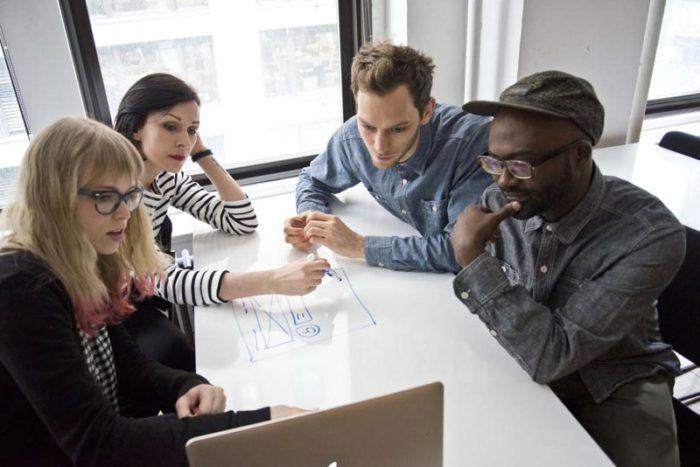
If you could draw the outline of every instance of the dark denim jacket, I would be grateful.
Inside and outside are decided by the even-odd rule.
[[[546,384],[577,371],[593,398],[600,403],[622,384],[664,370],[676,375],[679,363],[670,346],[661,340],[655,303],[658,296],[673,278],[679,268],[685,253],[685,236],[683,227],[659,200],[636,186],[614,177],[604,177],[595,166],[592,183],[586,196],[574,210],[558,222],[548,224],[540,215],[526,220],[508,219],[500,225],[501,237],[493,247],[461,271],[454,280],[454,290],[458,298],[487,325],[493,335],[535,381]],[[496,212],[507,202],[496,185],[492,185],[484,193],[482,202]]]
[[[419,146],[414,155],[406,162],[385,170],[375,168],[358,130],[355,116],[348,120],[332,137],[326,149],[315,158],[309,167],[301,171],[296,191],[297,211],[316,210],[328,213],[333,195],[362,182],[378,203],[395,216],[416,228],[422,236],[405,237],[365,236],[365,254],[368,264],[398,270],[459,271],[449,239],[449,234],[456,219],[467,204],[478,204],[484,189],[491,183],[491,177],[480,168],[475,157],[486,151],[489,123],[487,118],[469,114],[456,107],[439,105],[428,123],[421,126]]]

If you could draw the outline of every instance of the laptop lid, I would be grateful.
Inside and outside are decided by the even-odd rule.
[[[191,467],[216,467],[229,465],[270,467],[274,466],[297,467],[340,467],[371,466],[394,467],[416,465],[425,467],[442,466],[443,448],[443,385],[438,382],[355,403],[278,420],[237,428],[190,439],[185,446]]]

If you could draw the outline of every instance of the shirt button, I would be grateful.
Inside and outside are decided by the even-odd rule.
[[[496,330],[492,329],[491,328],[490,333],[493,337],[497,337],[498,336],[498,332]]]
[[[409,182],[405,179],[402,180],[402,185],[405,185]]]
[[[435,212],[437,212],[437,206],[435,205],[432,206],[432,211]]]
[[[463,300],[467,300],[469,297],[469,293],[465,291],[466,292],[461,292],[460,296]]]
[[[553,229],[551,225],[546,225],[545,229],[549,232],[552,232]]]
[[[545,265],[544,265],[540,267],[540,272],[543,274],[545,274],[548,270],[547,266]]]
[[[401,212],[402,214],[406,215],[407,214],[406,210],[402,209]]]

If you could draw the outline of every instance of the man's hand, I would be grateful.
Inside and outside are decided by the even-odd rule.
[[[291,217],[285,220],[284,225],[285,242],[289,243],[294,247],[306,251],[310,250],[311,244],[304,232],[307,222],[307,218],[308,212],[295,216]]]
[[[226,397],[222,388],[206,384],[201,384],[192,388],[177,400],[175,406],[178,418],[191,417],[206,414],[222,413],[225,409]]]
[[[498,236],[498,228],[500,223],[520,210],[520,205],[517,201],[506,204],[500,211],[493,213],[487,209],[474,205],[467,206],[457,219],[451,235],[451,241],[454,251],[456,260],[462,267],[466,267],[484,251],[487,243]]]
[[[317,243],[325,246],[335,252],[351,258],[364,258],[364,237],[356,233],[350,229],[336,216],[314,211],[306,213],[306,226],[304,229],[304,233],[311,243]]]

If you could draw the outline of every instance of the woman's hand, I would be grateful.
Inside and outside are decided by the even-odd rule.
[[[271,271],[270,282],[270,286],[272,293],[287,295],[304,295],[314,290],[320,283],[330,265],[325,259],[316,259],[311,261],[303,260],[295,261],[277,269]]]
[[[226,397],[222,388],[206,384],[201,384],[192,388],[183,395],[176,401],[175,408],[178,418],[191,417],[206,414],[214,414],[223,412],[225,408]]]
[[[197,138],[195,143],[191,152],[191,154],[195,154],[202,151],[207,149],[207,148],[203,143],[201,136],[198,132],[197,134]]]
[[[291,416],[298,415],[310,412],[309,410],[293,407],[282,405],[278,405],[276,406],[272,406],[270,409],[271,420],[286,418]]]

